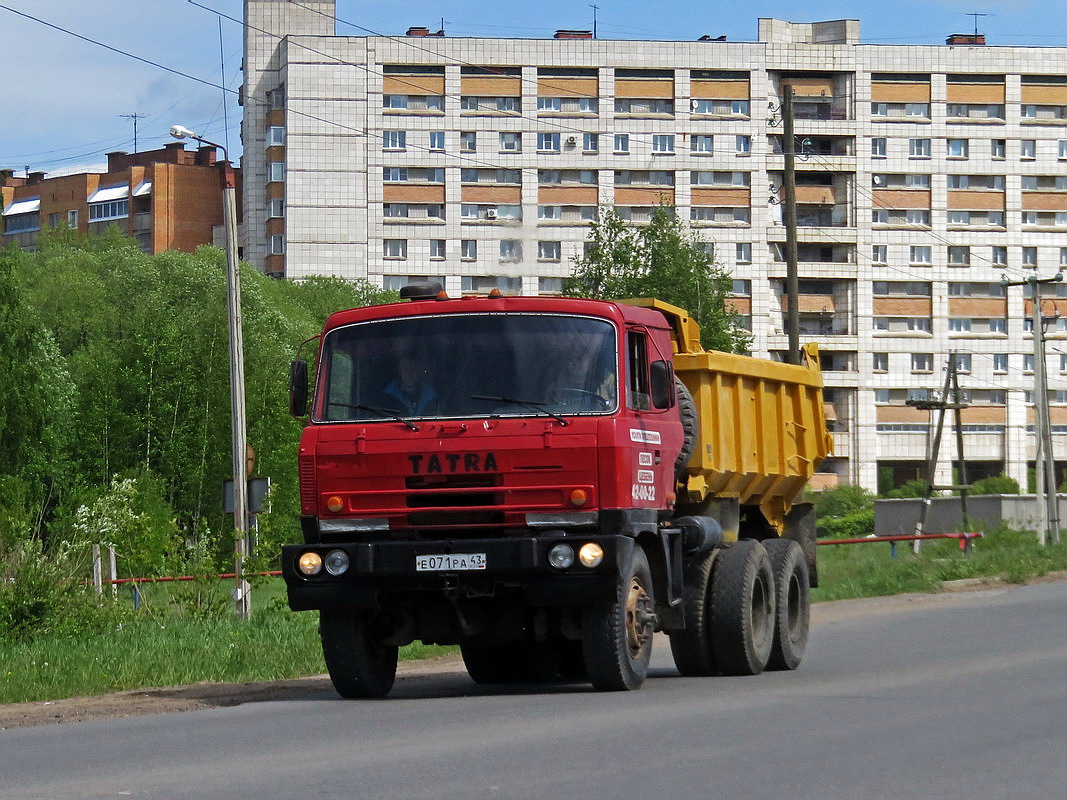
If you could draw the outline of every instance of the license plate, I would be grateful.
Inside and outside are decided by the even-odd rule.
[[[486,570],[486,553],[462,553],[460,554],[448,554],[416,555],[416,571],[455,571]]]

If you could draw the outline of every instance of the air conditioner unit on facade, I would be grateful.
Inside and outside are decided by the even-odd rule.
[[[488,209],[486,212],[486,218],[492,220],[497,218],[497,209]]]
[[[576,144],[577,140],[575,136],[569,136],[566,141],[567,145],[572,146]]]

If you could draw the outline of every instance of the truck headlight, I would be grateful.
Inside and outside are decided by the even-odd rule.
[[[350,559],[347,553],[342,550],[336,549],[328,552],[325,558],[324,563],[325,568],[328,573],[333,576],[338,576],[346,572],[350,565]]]
[[[558,543],[551,548],[548,553],[548,561],[551,566],[557,569],[566,569],[573,565],[575,558],[573,549],[569,544],[563,543]]]
[[[603,561],[604,555],[604,550],[600,545],[594,542],[589,542],[582,545],[579,551],[579,559],[584,566],[590,568],[596,567]]]
[[[317,575],[322,569],[323,561],[320,555],[315,552],[306,552],[300,556],[298,563],[298,568],[303,575],[312,576]]]

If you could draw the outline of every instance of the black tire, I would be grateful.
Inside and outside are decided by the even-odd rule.
[[[394,685],[398,658],[398,647],[385,644],[374,635],[374,615],[370,612],[323,611],[320,614],[319,628],[325,662],[335,690],[344,698],[378,698],[386,696]]]
[[[503,684],[515,682],[512,672],[512,662],[504,646],[489,646],[461,645],[460,648],[464,664],[471,679],[478,684]]]
[[[774,578],[767,551],[757,540],[741,540],[720,550],[713,569],[710,602],[710,638],[719,670],[725,675],[755,675],[763,671],[769,659],[774,640],[775,604]]]
[[[680,481],[685,474],[685,470],[692,455],[696,442],[699,424],[695,404],[690,392],[681,380],[675,375],[676,396],[679,415],[683,430],[683,444],[675,463],[675,480]]]
[[[711,579],[717,551],[713,550],[691,560],[684,568],[684,588],[683,603],[685,618],[685,629],[670,632],[670,645],[676,667],[683,676],[711,676],[718,672],[709,629],[709,606]]]
[[[809,570],[802,548],[798,542],[790,539],[770,539],[763,542],[771,563],[775,586],[776,604],[774,639],[770,656],[767,666],[767,670],[794,670],[799,666],[804,654],[808,637],[810,614]]]
[[[620,691],[638,689],[646,679],[651,655],[654,624],[654,606],[653,587],[648,560],[641,548],[635,544],[628,569],[619,576],[616,601],[610,604],[585,607],[582,612],[583,652],[588,678],[596,690],[603,691]]]

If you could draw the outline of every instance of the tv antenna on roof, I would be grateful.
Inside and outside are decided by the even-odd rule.
[[[132,114],[128,114],[118,115],[119,117],[133,120],[133,130],[134,132],[133,147],[134,154],[138,152],[138,120],[141,119],[146,118],[146,116],[135,112]]]
[[[966,12],[966,15],[974,17],[974,35],[976,38],[979,34],[978,29],[978,18],[980,17],[996,15],[994,13],[984,12]]]
[[[597,14],[599,7],[594,4],[590,4],[590,6],[593,10],[593,38],[596,39],[597,37]]]

